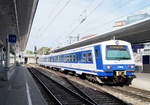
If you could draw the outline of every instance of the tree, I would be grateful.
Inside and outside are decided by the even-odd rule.
[[[33,51],[29,50],[28,51],[27,49],[26,54],[33,54]]]
[[[37,54],[43,55],[47,55],[51,53],[50,52],[51,48],[46,47],[42,47],[37,50]]]

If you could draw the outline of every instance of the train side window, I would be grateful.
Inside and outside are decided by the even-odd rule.
[[[67,57],[67,62],[71,61],[70,60],[69,54]]]
[[[73,62],[73,55],[71,55],[71,62]]]
[[[59,62],[61,62],[61,55],[59,55]]]
[[[63,60],[62,60],[64,63],[64,54],[62,57]]]
[[[66,62],[68,62],[68,56],[66,54]]]
[[[51,57],[51,62],[53,62],[53,57]]]
[[[92,62],[92,53],[90,51],[88,54],[88,59],[87,57],[88,62]]]
[[[55,63],[57,60],[56,55],[55,57]]]
[[[59,62],[59,56],[57,56],[57,62]]]
[[[73,54],[73,62],[76,62],[76,56],[77,55]]]
[[[77,56],[78,62],[82,62],[81,59],[81,53],[80,52],[77,54],[78,58]]]
[[[67,60],[67,56],[65,56],[65,63]]]
[[[69,58],[69,62],[72,62],[72,56],[70,54]]]
[[[86,53],[82,53],[82,62],[86,62]]]
[[[66,62],[66,56],[64,56],[64,62]]]

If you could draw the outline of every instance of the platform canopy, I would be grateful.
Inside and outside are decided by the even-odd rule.
[[[25,49],[28,39],[31,28],[31,27],[35,13],[37,7],[38,1],[39,0],[0,0],[0,47],[5,47],[6,45],[6,39],[9,34],[13,34],[17,36],[17,43],[15,44],[11,44],[11,50],[21,50],[21,51]]]
[[[142,20],[135,23],[124,26],[118,29],[116,29],[110,32],[102,34],[100,34],[96,36],[83,40],[79,41],[67,46],[64,46],[64,47],[53,50],[53,52],[57,52],[67,50],[74,48],[81,47],[87,45],[96,43],[112,39],[115,37],[115,39],[123,40],[133,43],[131,44],[136,44],[150,42],[150,18],[149,18]]]

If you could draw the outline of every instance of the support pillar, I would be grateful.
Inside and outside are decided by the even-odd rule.
[[[10,63],[10,45],[7,39],[6,42],[6,57],[5,68],[7,68],[8,70]]]
[[[4,47],[0,48],[0,67],[3,67],[3,48]]]
[[[5,57],[6,55],[5,60],[5,64],[4,75],[3,79],[7,81],[8,79],[9,81],[9,72],[10,58],[10,42],[9,44],[8,39],[6,39],[6,52]]]

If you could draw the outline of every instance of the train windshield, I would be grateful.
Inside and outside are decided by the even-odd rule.
[[[121,45],[109,45],[107,46],[106,47],[106,59],[109,60],[127,60],[131,59],[129,51],[127,46]]]

